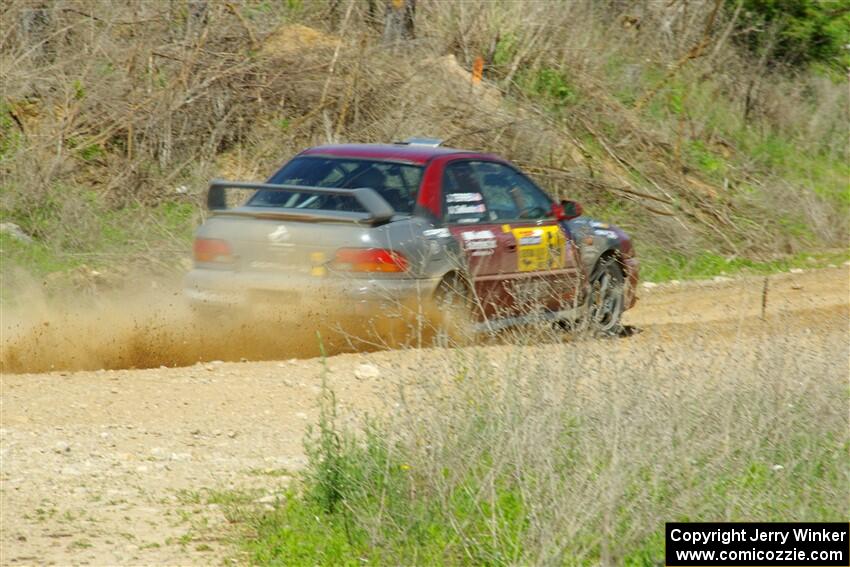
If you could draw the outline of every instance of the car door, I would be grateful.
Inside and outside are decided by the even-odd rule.
[[[526,176],[507,164],[488,161],[476,161],[471,164],[486,206],[488,219],[506,239],[507,253],[501,257],[500,273],[509,297],[504,301],[513,313],[519,314],[542,309],[557,311],[570,307],[577,298],[581,283],[580,264],[575,244],[555,216],[554,202]]]
[[[458,260],[458,266],[471,280],[476,296],[485,316],[489,318],[503,315],[507,305],[508,291],[505,287],[505,269],[516,262],[505,258],[517,255],[513,234],[502,231],[501,225],[493,220],[481,190],[473,161],[457,160],[448,163],[445,167],[442,180],[443,218],[445,224],[458,243],[462,256]]]

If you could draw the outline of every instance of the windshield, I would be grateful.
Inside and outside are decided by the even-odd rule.
[[[412,214],[423,170],[422,166],[356,159],[306,156],[296,158],[289,162],[270,179],[268,183],[333,188],[358,188],[367,187],[375,190],[399,213]],[[246,204],[253,206],[366,212],[354,196],[320,195],[294,191],[276,191],[260,190]]]

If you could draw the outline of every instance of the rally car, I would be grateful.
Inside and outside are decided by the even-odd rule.
[[[306,149],[284,165],[264,183],[211,181],[206,198],[210,216],[197,232],[194,247],[194,266],[185,279],[185,295],[198,308],[248,309],[260,313],[276,309],[295,319],[308,316],[396,317],[411,321],[433,306],[448,319],[461,309],[478,330],[492,330],[541,320],[563,323],[586,322],[599,333],[619,332],[622,312],[634,304],[639,265],[629,237],[618,228],[583,216],[578,202],[554,200],[517,167],[496,155],[443,147],[438,140],[412,139],[402,143],[327,145]]]

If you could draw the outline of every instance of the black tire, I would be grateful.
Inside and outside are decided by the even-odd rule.
[[[624,310],[624,290],[625,280],[623,271],[616,258],[612,256],[607,256],[598,262],[591,276],[589,284],[589,293],[587,305],[586,326],[592,333],[605,336],[612,336],[619,335],[623,332],[622,317]]]
[[[449,275],[441,282],[434,294],[434,306],[436,312],[433,318],[436,334],[435,341],[438,345],[447,346],[471,344],[474,340],[475,302],[472,290],[466,281],[458,275]]]

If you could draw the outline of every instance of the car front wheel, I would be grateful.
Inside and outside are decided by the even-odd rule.
[[[603,335],[619,335],[623,329],[621,320],[624,309],[624,274],[616,258],[608,256],[599,261],[590,278],[590,287],[587,317],[587,325],[592,332]]]

